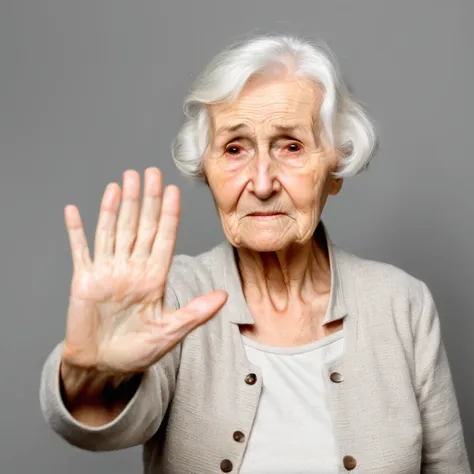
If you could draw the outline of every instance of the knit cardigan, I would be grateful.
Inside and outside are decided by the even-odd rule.
[[[358,257],[334,245],[321,221],[318,229],[323,233],[329,254],[331,273],[331,293],[326,322],[342,320],[345,344],[343,354],[325,366],[327,395],[340,457],[340,473],[387,474],[471,474],[467,456],[458,406],[447,356],[440,331],[440,322],[432,294],[425,283],[395,266]],[[178,308],[200,295],[219,289],[225,289],[229,295],[227,302],[214,318],[192,332],[179,344],[145,373],[135,394],[125,410],[108,425],[90,428],[73,419],[62,402],[58,376],[62,343],[58,343],[45,362],[41,376],[40,397],[42,412],[49,426],[70,444],[90,451],[110,451],[143,444],[144,474],[206,474],[239,471],[257,410],[264,380],[259,368],[251,364],[246,357],[239,328],[239,324],[254,324],[254,319],[244,298],[234,248],[226,241],[197,256],[174,255],[168,278],[166,305],[171,308]],[[274,456],[284,456],[285,452],[275,452]]]

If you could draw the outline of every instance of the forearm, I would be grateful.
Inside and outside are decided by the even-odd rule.
[[[89,404],[76,404],[76,408],[68,408],[61,393],[60,378],[61,344],[47,358],[42,372],[40,390],[40,400],[43,416],[50,427],[60,436],[74,446],[91,451],[105,451],[122,449],[143,444],[156,432],[160,425],[174,391],[176,374],[179,361],[179,352],[178,348],[145,372],[137,383],[138,387],[125,406],[118,403],[112,409],[110,403],[106,403],[99,408],[89,400]],[[127,397],[122,399],[124,404]]]

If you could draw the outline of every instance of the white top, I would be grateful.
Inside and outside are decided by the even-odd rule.
[[[296,347],[276,347],[264,345],[242,336],[247,356],[250,362],[262,370],[262,392],[254,424],[252,428],[239,474],[339,474],[340,457],[333,432],[332,422],[326,400],[323,364],[341,355],[343,350],[343,334],[341,330],[319,341]]]

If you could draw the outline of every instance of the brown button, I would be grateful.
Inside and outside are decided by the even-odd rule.
[[[245,378],[245,382],[250,385],[252,385],[256,383],[257,378],[255,374],[253,373],[249,373]]]
[[[345,468],[348,470],[353,470],[357,466],[357,462],[355,458],[351,456],[345,456],[343,459],[343,463]]]
[[[330,375],[330,377],[331,381],[335,383],[339,383],[343,381],[344,379],[343,375],[338,372],[332,372]]]
[[[245,438],[245,434],[240,431],[235,431],[233,434],[233,439],[238,442],[243,442]]]
[[[232,462],[230,460],[226,459],[222,461],[221,460],[220,467],[223,472],[231,472],[233,468]]]

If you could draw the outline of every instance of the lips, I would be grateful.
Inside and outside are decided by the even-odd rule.
[[[251,215],[249,216],[262,217],[267,217],[274,216],[283,215],[283,213],[275,212],[255,212],[248,215]]]

